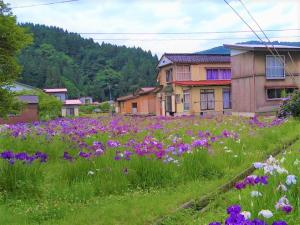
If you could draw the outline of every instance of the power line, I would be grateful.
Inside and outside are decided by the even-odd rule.
[[[281,63],[284,65],[285,63],[278,51],[272,43],[266,34],[257,21],[251,13],[243,2],[242,0],[239,0],[243,7],[244,7],[248,14],[251,18],[256,24],[267,40],[270,45],[272,46],[278,57]],[[295,67],[297,65],[295,64],[293,59],[292,58],[292,57],[288,51],[288,54],[291,60]],[[292,78],[295,84],[295,80],[294,76],[290,73],[290,75],[292,75]]]
[[[64,0],[66,1],[61,1],[53,2],[45,3],[37,4],[27,5],[19,6],[11,7],[11,9],[25,8],[29,8],[39,6],[51,5],[64,3],[68,3],[78,1],[80,0]]]
[[[250,29],[261,42],[264,43],[264,42],[254,30],[241,15],[226,1],[228,0],[224,0],[224,1],[235,13]],[[275,56],[275,55],[271,49],[270,49],[268,45],[264,44],[272,55]]]
[[[153,38],[144,39],[128,38],[93,38],[93,40],[113,41],[191,41],[208,40],[206,41],[213,40],[227,40],[248,39],[252,39],[248,37],[235,37],[237,38],[231,37],[225,37],[223,38],[163,38],[159,39]],[[300,36],[285,36],[280,37],[278,36],[276,37],[269,37],[272,38],[300,38]]]
[[[238,30],[234,31],[206,31],[186,32],[81,32],[77,34],[92,35],[136,35],[177,35],[196,34],[215,34],[234,33],[252,33],[252,31],[242,30],[238,31]],[[293,29],[269,29],[264,31],[269,32],[273,32],[292,31],[300,31],[300,29],[299,28],[295,28]],[[260,32],[262,31],[258,30],[254,32]]]

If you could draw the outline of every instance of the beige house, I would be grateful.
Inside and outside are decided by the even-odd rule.
[[[222,113],[230,113],[231,109],[231,80],[230,55],[215,55],[211,54],[207,55],[201,54],[170,54],[166,53],[161,58],[156,69],[158,70],[157,77],[159,84],[164,88],[157,94],[160,104],[159,110],[157,110],[157,115],[167,116],[170,115],[187,115],[194,114],[198,115]]]
[[[231,83],[232,91],[232,108],[233,114],[253,116],[256,113],[266,113],[275,112],[281,104],[283,98],[296,89],[298,89],[300,84],[300,47],[278,45],[274,46],[280,55],[275,52],[273,46],[269,46],[274,55],[269,51],[265,45],[234,44],[236,45],[223,45],[231,50],[231,59],[232,79]]]
[[[80,100],[76,99],[74,100],[65,100],[64,105],[62,107],[62,116],[64,117],[69,116],[67,117],[77,116],[75,117],[79,116],[79,106],[82,104]]]
[[[51,88],[49,89],[43,89],[45,93],[55,96],[56,98],[62,102],[63,102],[63,105],[61,111],[63,117],[70,116],[79,116],[79,107],[82,103],[79,99],[75,99],[69,100],[68,97],[67,92],[69,91],[65,88]]]

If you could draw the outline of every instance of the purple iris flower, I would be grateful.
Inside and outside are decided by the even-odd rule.
[[[268,176],[261,176],[260,179],[260,183],[265,185],[268,184]]]
[[[86,153],[81,151],[79,154],[80,157],[85,158],[90,158],[91,154],[92,153]]]
[[[9,151],[5,151],[1,153],[0,156],[4,159],[9,160],[14,158],[15,156],[13,152]]]
[[[73,158],[68,152],[64,152],[63,157],[65,160],[72,161],[73,159]]]
[[[253,218],[251,225],[269,225],[267,223],[262,220],[255,218],[254,220]]]
[[[213,222],[208,225],[223,225],[219,222]]]
[[[243,182],[239,182],[235,184],[235,188],[238,190],[244,189],[246,186],[246,184],[242,181]]]
[[[230,214],[238,214],[241,212],[241,208],[240,205],[232,205],[227,208],[227,213]]]
[[[19,152],[21,153],[16,153],[15,156],[16,159],[22,161],[24,161],[28,159],[28,154],[25,152]]]
[[[293,209],[293,207],[289,205],[285,205],[282,207],[282,211],[283,211],[287,214],[289,214]]]
[[[284,221],[276,221],[271,224],[273,225],[289,225]]]

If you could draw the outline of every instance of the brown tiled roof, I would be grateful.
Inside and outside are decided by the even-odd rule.
[[[196,63],[230,63],[230,55],[210,54],[197,54],[191,53],[193,54],[182,53],[176,54],[178,53],[168,53],[164,54],[164,56],[174,63],[187,63],[191,64]]]

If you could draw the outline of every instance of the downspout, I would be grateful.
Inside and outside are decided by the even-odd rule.
[[[256,87],[255,72],[255,54],[253,50],[253,87],[254,95],[253,93],[254,99],[254,114],[256,114]]]

